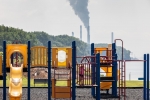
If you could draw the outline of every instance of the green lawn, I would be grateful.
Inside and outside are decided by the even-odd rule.
[[[126,87],[143,87],[143,81],[126,81]],[[66,86],[67,84],[67,82],[65,81],[57,81],[56,84],[56,86]],[[27,79],[25,78],[23,78],[23,87],[27,87]],[[38,87],[47,87],[47,84],[36,84],[35,86]],[[31,87],[34,87],[34,84],[33,79],[31,79]],[[0,81],[0,87],[4,86],[3,85],[3,81],[1,79]],[[9,86],[9,79],[7,78],[6,84],[7,82],[6,86]],[[86,81],[85,83],[87,83]]]

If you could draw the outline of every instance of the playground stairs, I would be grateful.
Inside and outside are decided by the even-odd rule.
[[[106,74],[106,76],[102,77],[100,77],[101,85],[100,89],[102,90],[100,91],[106,91],[106,93],[102,93],[101,96],[102,98],[107,96],[112,97],[112,96],[113,95],[109,94],[109,90],[111,86],[113,81],[115,81],[112,76],[112,65],[109,63],[101,63],[100,66],[101,64],[101,68]]]
[[[112,76],[112,67],[113,67],[111,63],[101,63],[100,65],[102,69],[105,71],[106,75],[105,77],[100,77],[100,81],[103,82],[111,82],[115,81]],[[109,70],[111,67],[111,71]],[[104,70],[104,69],[105,69],[106,70]],[[107,75],[108,74],[110,75]]]
[[[71,100],[71,68],[69,73],[57,73],[56,75],[55,71],[55,68],[54,71],[54,78],[52,80],[52,98],[57,99],[70,99]],[[58,79],[57,77],[57,80],[55,76],[57,75],[66,76],[64,79]],[[64,83],[67,83],[65,84],[60,86],[59,83],[57,86],[57,82],[60,83],[60,81]]]

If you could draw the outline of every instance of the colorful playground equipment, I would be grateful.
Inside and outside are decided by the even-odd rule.
[[[102,90],[106,90],[107,92],[106,94],[112,97],[115,97],[121,100],[121,99],[126,100],[125,81],[125,60],[123,60],[123,56],[122,55],[122,60],[117,60],[116,45],[116,43],[111,44],[104,48],[96,48],[94,47],[94,43],[91,44],[91,56],[79,57],[76,56],[76,43],[74,40],[72,43],[72,47],[61,47],[51,47],[51,41],[48,41],[48,47],[40,46],[30,47],[30,41],[28,41],[28,44],[7,44],[6,46],[6,41],[4,41],[3,44],[3,62],[1,58],[0,59],[0,75],[3,76],[3,100],[6,100],[7,95],[6,94],[6,71],[9,71],[5,69],[10,69],[10,74],[9,93],[10,100],[21,100],[22,92],[22,73],[25,71],[29,72],[28,73],[28,100],[30,100],[30,69],[34,67],[43,67],[48,68],[48,100],[51,100],[51,98],[57,99],[58,98],[69,98],[73,100],[76,100],[76,87],[91,87],[91,95],[97,100],[101,100],[99,99],[103,96],[100,91]],[[144,92],[143,97],[144,95],[145,100],[149,100],[149,95],[145,95],[150,92],[149,91],[149,55],[148,53],[147,58],[145,54],[144,56],[144,60],[140,60],[144,62]],[[18,52],[22,54],[23,56],[23,61],[21,65],[19,66],[13,66],[12,59],[11,60],[13,52]],[[59,81],[66,81],[68,85],[64,86],[58,86],[55,84]],[[68,73],[63,74],[61,73],[57,73],[55,72],[60,69],[65,69]],[[104,78],[99,75],[103,72],[100,72],[100,68],[104,70],[106,72],[106,76]],[[82,66],[84,67],[84,72],[81,77],[79,74],[81,65]],[[65,78],[63,79],[59,79],[55,76],[58,75],[65,76]],[[55,70],[54,71],[54,76],[55,77],[51,78],[51,69]],[[117,79],[119,83],[119,92],[117,92]],[[112,87],[111,91],[112,89],[111,95],[108,90]],[[81,84],[82,80],[84,82]],[[27,70],[22,70],[25,69]],[[52,94],[51,92],[52,89]]]
[[[10,76],[9,91],[9,96],[10,100],[21,100],[22,94],[22,79],[23,69],[23,65],[22,63],[20,67],[15,67],[17,66],[13,67],[11,63],[10,68]]]

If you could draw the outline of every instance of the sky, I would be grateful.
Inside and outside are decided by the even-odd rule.
[[[114,32],[114,38],[117,39],[122,39],[124,44],[123,46],[127,49],[131,51],[135,56],[142,59],[144,53],[150,53],[150,1],[148,0],[89,0],[88,9],[90,13],[89,15],[90,17],[90,25],[91,43],[111,43],[111,32]],[[81,20],[80,19],[74,12],[68,1],[69,0],[0,0],[0,25],[10,26],[13,27],[22,29],[25,31],[43,31],[51,35],[61,35],[66,34],[71,36],[73,31],[75,33],[75,37],[79,38],[80,36],[80,25],[82,25],[83,29],[83,41],[87,42],[87,33],[85,28]],[[118,41],[117,40],[117,45],[120,46],[122,42]]]

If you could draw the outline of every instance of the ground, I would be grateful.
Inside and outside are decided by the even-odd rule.
[[[31,100],[48,100],[48,89],[46,88],[31,88]],[[143,89],[126,89],[126,93],[127,95],[126,100],[143,100],[142,95],[143,97]],[[82,89],[78,88],[77,90],[76,88],[76,100],[94,100],[96,99],[92,98],[91,93],[91,89],[87,88],[83,89],[82,87]],[[23,88],[23,93],[22,100],[27,100],[27,89],[25,88]],[[2,100],[3,95],[2,88],[0,88],[0,100]],[[116,99],[100,99],[103,100],[118,100],[118,98]],[[7,100],[9,100],[8,93],[8,89],[7,92]],[[68,99],[63,99],[66,100]],[[110,91],[111,93],[111,90]]]

